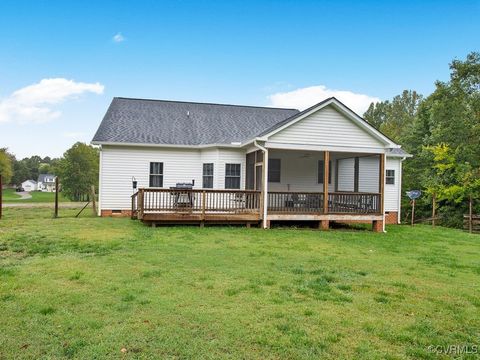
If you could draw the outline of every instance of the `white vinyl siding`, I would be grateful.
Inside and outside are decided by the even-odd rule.
[[[380,178],[379,169],[379,163],[380,161],[379,156],[371,156],[367,157],[359,157],[359,187],[358,191],[363,192],[378,193],[380,189],[379,188],[379,176]]]
[[[400,158],[386,157],[386,163],[385,170],[395,170],[395,184],[385,184],[385,211],[399,211],[399,186],[400,182],[399,179],[401,175],[401,171],[400,166],[401,162]]]
[[[355,162],[354,158],[348,158],[344,159],[338,159],[338,191],[342,192],[343,191],[354,191],[354,180]]]
[[[132,176],[137,180],[137,188],[144,188],[149,187],[150,165],[151,162],[163,162],[163,187],[168,188],[171,186],[175,186],[177,182],[185,182],[189,183],[195,179],[195,188],[201,187],[202,181],[202,164],[200,158],[200,151],[196,150],[178,149],[161,149],[137,147],[123,147],[103,146],[102,151],[102,165],[101,178],[100,201],[102,209],[110,209],[115,210],[130,209],[131,205],[130,198],[133,192],[132,185]]]
[[[327,146],[356,147],[379,148],[384,146],[374,137],[331,106],[327,106],[271,136],[268,141],[274,143],[316,145]]]
[[[137,189],[149,187],[150,167],[150,162],[163,162],[163,188],[174,186],[179,182],[189,183],[195,179],[195,188],[200,189],[203,184],[203,163],[214,163],[214,178],[213,183],[214,189],[224,189],[225,173],[225,163],[236,163],[241,164],[240,188],[244,190],[245,180],[245,154],[244,150],[218,149],[219,148],[202,150],[196,149],[156,148],[125,146],[103,146],[101,156],[100,187],[100,199],[101,209],[116,210],[128,210],[131,206],[130,197],[133,193],[132,184],[132,176],[137,180]]]

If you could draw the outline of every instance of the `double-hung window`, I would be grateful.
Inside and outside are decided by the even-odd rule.
[[[213,163],[204,163],[203,166],[203,188],[213,188],[214,165]]]
[[[395,170],[391,170],[387,169],[386,172],[386,176],[385,180],[386,184],[393,185],[395,184]]]
[[[150,162],[149,188],[150,187],[163,187],[163,162]]]
[[[240,189],[240,180],[241,168],[241,164],[230,163],[226,163],[228,164],[225,164],[225,189]]]

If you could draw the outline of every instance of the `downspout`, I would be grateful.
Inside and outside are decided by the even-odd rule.
[[[383,215],[382,213],[383,222],[382,220],[383,233],[386,233],[385,214],[385,192],[386,176],[387,160],[387,156],[388,155],[384,154],[384,158],[383,173],[382,177],[383,181],[383,192],[382,196],[383,206]]]
[[[401,222],[401,204],[402,188],[403,168],[403,161],[407,160],[406,159],[406,157],[403,157],[400,161],[399,168],[399,172],[398,191],[398,207],[397,220],[397,224],[400,224]]]
[[[101,194],[103,190],[102,187],[102,164],[103,152],[103,148],[104,147],[100,146],[99,163],[99,178],[98,195],[98,208],[97,215],[100,216],[101,216],[102,204],[101,198],[102,200]]]
[[[268,197],[268,149],[258,144],[257,140],[254,140],[254,145],[258,148],[263,151],[264,157],[264,161],[263,176],[264,174],[263,181],[263,186],[264,190],[263,197],[263,228],[266,229],[267,227],[267,219]]]

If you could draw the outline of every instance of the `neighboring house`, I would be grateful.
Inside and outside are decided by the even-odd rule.
[[[40,174],[38,177],[38,190],[44,192],[55,192],[55,178],[56,176],[52,174]]]
[[[106,216],[115,214],[135,216],[153,225],[157,222],[261,222],[266,229],[272,221],[285,221],[296,220],[317,221],[320,227],[328,228],[330,221],[372,221],[375,231],[381,231],[386,223],[400,222],[400,209],[402,162],[409,155],[397,144],[370,125],[336,98],[329,98],[303,111],[292,109],[155,100],[114,98],[91,144],[100,145],[99,215]],[[138,192],[133,196],[133,181],[138,185]]]
[[[27,180],[21,183],[21,187],[27,192],[36,191],[37,189],[37,182],[36,182],[33,180]]]

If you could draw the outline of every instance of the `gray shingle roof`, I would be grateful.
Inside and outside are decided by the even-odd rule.
[[[412,157],[412,155],[404,151],[403,149],[399,148],[391,148],[387,154],[387,155],[403,157]]]
[[[97,131],[92,141],[94,143],[127,143],[150,144],[187,145],[228,144],[250,140],[279,123],[300,112],[295,109],[286,109],[261,107],[170,101],[121,98],[114,98]]]
[[[51,174],[39,174],[37,181],[40,182],[44,183],[49,182],[53,183],[55,178],[55,175]],[[52,181],[47,181],[47,180],[51,180]]]

